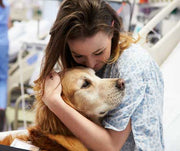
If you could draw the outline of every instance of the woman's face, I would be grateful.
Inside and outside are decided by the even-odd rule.
[[[68,44],[73,58],[77,63],[87,67],[89,67],[95,70],[96,71],[100,70],[105,64],[108,59],[109,59],[111,52],[111,42],[112,36],[109,36],[103,32],[98,32],[98,33],[91,37],[75,39],[76,40],[68,40]]]

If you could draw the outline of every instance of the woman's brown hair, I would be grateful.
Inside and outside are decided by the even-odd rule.
[[[108,35],[112,35],[113,33],[111,52],[111,57],[109,62],[113,62],[117,60],[122,51],[129,46],[133,39],[128,36],[120,33],[120,29],[122,28],[122,23],[119,18],[117,14],[108,3],[102,0],[64,0],[62,3],[53,26],[50,32],[51,37],[46,49],[45,52],[44,64],[42,64],[42,70],[39,79],[36,81],[43,81],[45,78],[51,71],[57,62],[61,67],[63,69],[70,68],[78,65],[75,61],[74,61],[67,43],[68,40],[72,39],[76,39],[82,37],[89,37],[95,35],[97,32],[102,31]]]
[[[0,0],[0,5],[2,8],[6,8],[5,7],[2,0]]]

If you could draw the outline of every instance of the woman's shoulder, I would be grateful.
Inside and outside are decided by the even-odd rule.
[[[105,76],[108,77],[115,78],[120,77],[125,79],[132,78],[137,78],[139,77],[148,79],[152,76],[152,72],[157,75],[162,76],[160,69],[158,65],[155,61],[151,56],[148,51],[138,44],[132,44],[130,47],[125,50],[114,64],[111,64],[109,68],[107,68],[106,73],[107,75],[109,74],[110,76]]]
[[[138,73],[144,71],[154,64],[156,67],[156,62],[153,60],[148,51],[138,44],[132,44],[129,48],[125,49],[117,61],[117,68],[119,68],[120,72],[126,73],[124,72],[131,73]]]
[[[131,46],[124,50],[120,57],[119,57],[118,61],[121,62],[129,62],[131,61],[133,63],[146,63],[148,61],[152,60],[151,56],[150,55],[147,50],[142,47],[141,45],[137,44],[132,44]]]
[[[154,60],[150,55],[149,52],[140,45],[138,44],[132,44],[131,46],[126,49],[125,49],[116,62],[112,64],[107,66],[106,73],[106,75],[110,74],[109,78],[110,77],[112,77],[112,78],[121,76],[122,77],[137,76],[135,77],[142,75],[142,74],[146,74],[147,75],[151,69],[153,69],[159,72],[159,68],[157,64]]]

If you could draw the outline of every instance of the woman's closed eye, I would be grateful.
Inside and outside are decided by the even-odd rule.
[[[75,58],[82,58],[82,55],[74,55]]]
[[[100,51],[100,52],[93,54],[97,56],[103,54],[104,51]]]

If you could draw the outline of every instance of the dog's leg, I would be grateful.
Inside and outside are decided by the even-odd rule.
[[[49,137],[48,138],[48,134],[35,127],[34,128],[30,128],[28,129],[29,133],[29,138],[32,144],[38,147],[42,150],[53,151],[68,151],[68,149],[67,149],[60,144],[55,140],[54,140]]]
[[[66,148],[70,151],[88,151],[88,150],[78,139],[74,137],[70,137],[61,135],[56,135],[48,134],[48,137],[51,139],[56,141],[64,147]]]
[[[12,142],[13,142],[15,138],[17,138],[24,141],[28,141],[28,136],[26,135],[9,135],[4,138],[5,139],[0,140],[0,144],[3,145],[5,145],[10,146]]]
[[[3,140],[0,140],[0,144],[3,145],[5,145],[10,146],[10,145],[13,141],[14,140],[12,136],[10,135],[6,136]]]

